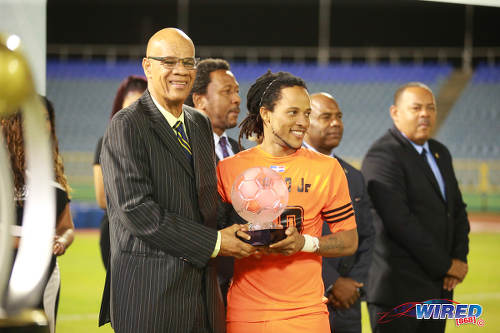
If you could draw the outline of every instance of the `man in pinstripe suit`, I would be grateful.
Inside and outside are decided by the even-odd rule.
[[[256,249],[240,240],[234,235],[249,238],[242,226],[236,225],[217,231],[216,210],[218,202],[214,149],[211,127],[208,118],[195,110],[182,104],[190,92],[195,77],[197,61],[194,57],[194,45],[187,35],[178,29],[168,28],[159,31],[149,40],[143,66],[148,82],[148,89],[139,100],[117,114],[110,123],[103,140],[102,163],[110,224],[111,256],[108,304],[105,291],[100,319],[101,324],[110,320],[115,332],[137,332],[214,333],[225,332],[224,310],[212,258],[218,255],[244,257],[253,253]]]

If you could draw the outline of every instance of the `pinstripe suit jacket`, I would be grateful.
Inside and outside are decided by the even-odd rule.
[[[108,318],[116,332],[163,332],[193,332],[193,322],[200,322],[208,312],[208,321],[213,333],[225,332],[224,311],[213,262],[210,258],[217,239],[216,225],[217,185],[215,170],[215,157],[211,126],[208,118],[189,106],[183,106],[185,122],[193,153],[193,167],[178,142],[173,130],[154,104],[147,90],[139,100],[113,117],[104,137],[101,158],[110,225],[111,255],[110,290],[109,316],[105,290],[99,323],[105,323]]]

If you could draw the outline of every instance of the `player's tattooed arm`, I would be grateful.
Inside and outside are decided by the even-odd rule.
[[[353,254],[356,252],[358,245],[358,238],[357,229],[353,229],[351,230],[343,231],[321,237],[319,240],[319,254],[325,257],[335,257],[348,256]]]

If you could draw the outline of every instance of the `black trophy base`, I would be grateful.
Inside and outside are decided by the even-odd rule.
[[[254,246],[267,246],[273,243],[275,243],[287,237],[285,233],[286,229],[264,229],[262,230],[248,231],[244,232],[251,236],[251,240],[248,240],[241,238],[244,242]]]

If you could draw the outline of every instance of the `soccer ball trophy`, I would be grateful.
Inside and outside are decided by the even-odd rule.
[[[233,184],[231,195],[232,204],[236,212],[244,219],[249,222],[249,229],[248,233],[251,237],[251,240],[245,241],[255,246],[265,246],[285,238],[285,230],[282,225],[272,222],[279,217],[286,207],[289,195],[288,188],[280,174],[267,167],[255,167],[246,170],[236,178]]]

